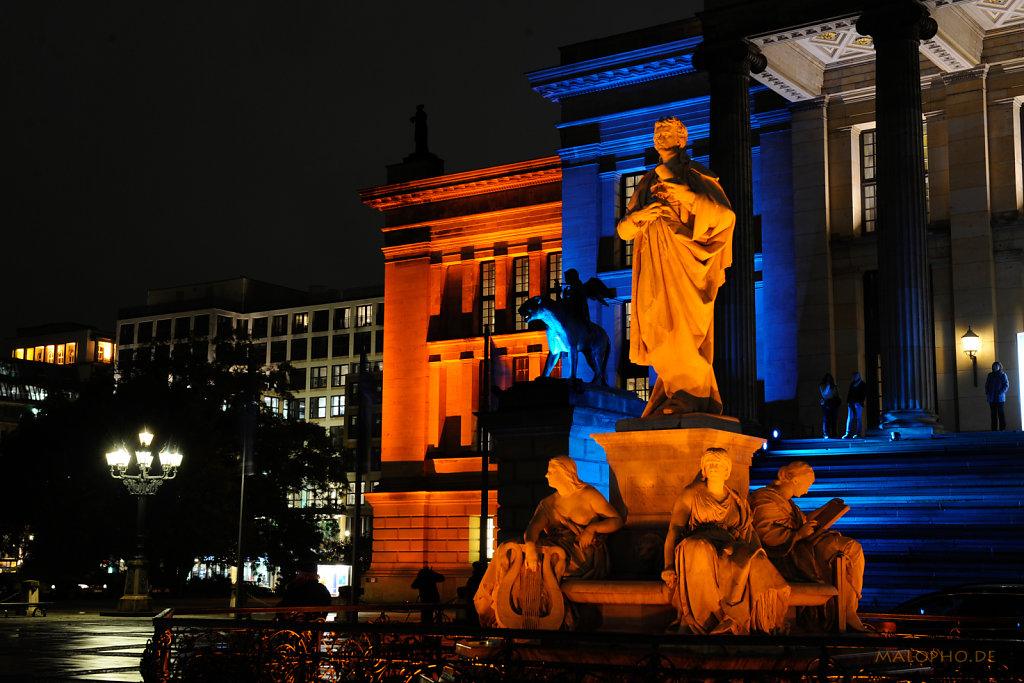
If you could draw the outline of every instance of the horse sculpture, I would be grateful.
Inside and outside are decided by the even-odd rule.
[[[549,353],[542,376],[549,377],[559,359],[566,355],[569,359],[569,377],[575,379],[577,375],[578,354],[581,350],[594,374],[594,382],[600,385],[606,385],[605,373],[610,347],[608,335],[602,327],[592,322],[581,320],[571,314],[563,302],[535,296],[523,302],[517,312],[527,321],[539,320],[545,324]]]

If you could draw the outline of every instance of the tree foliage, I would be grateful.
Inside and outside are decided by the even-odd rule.
[[[268,392],[289,398],[286,366],[267,371],[255,357],[248,339],[218,339],[215,362],[169,351],[167,345],[159,343],[118,367],[117,381],[99,376],[84,384],[74,401],[57,395],[47,401],[39,415],[27,418],[0,446],[0,466],[7,475],[9,495],[0,504],[0,532],[12,538],[27,529],[32,535],[25,572],[48,581],[80,581],[96,572],[102,561],[134,554],[136,500],[110,474],[103,455],[122,444],[134,449],[143,426],[155,435],[152,451],[171,446],[185,456],[177,476],[147,500],[147,547],[155,584],[181,585],[196,557],[234,563],[238,528],[243,446],[248,426],[252,437],[252,458],[245,481],[244,554],[249,557],[267,556],[271,563],[287,567],[318,552],[323,538],[318,527],[323,514],[338,513],[340,509],[297,509],[288,507],[288,492],[306,488],[322,497],[334,486],[343,490],[349,457],[335,448],[326,430],[312,422],[286,421],[261,411],[259,397]]]

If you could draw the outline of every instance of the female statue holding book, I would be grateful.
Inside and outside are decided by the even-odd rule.
[[[725,449],[708,447],[701,458],[701,476],[684,489],[674,505],[664,549],[665,565],[662,578],[671,594],[671,602],[677,608],[679,630],[683,633],[723,633],[746,634],[752,632],[775,633],[783,628],[791,589],[761,548],[753,528],[750,509],[746,500],[726,485],[733,465]]]
[[[861,545],[855,540],[828,529],[835,520],[849,509],[840,499],[834,499],[808,516],[793,502],[793,498],[805,495],[816,479],[813,470],[806,462],[796,461],[779,468],[776,481],[749,494],[755,529],[762,545],[777,568],[788,580],[827,583],[832,582],[832,563],[840,553],[846,558],[846,568],[841,594],[845,602],[847,628],[861,631],[866,630],[856,613],[862,590],[865,561]]]

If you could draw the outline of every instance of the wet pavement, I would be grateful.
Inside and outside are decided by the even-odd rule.
[[[152,633],[152,621],[148,618],[103,617],[96,608],[88,610],[50,610],[47,616],[12,616],[0,619],[0,681],[83,681],[142,682],[139,665],[143,650]]]

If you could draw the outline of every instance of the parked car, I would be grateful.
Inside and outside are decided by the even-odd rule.
[[[1024,637],[1024,584],[1012,583],[997,583],[993,584],[963,584],[917,597],[903,603],[891,610],[890,614],[917,617],[905,621],[883,622],[881,630],[933,634],[969,635],[975,637]],[[930,616],[939,618],[933,620],[919,619]]]

